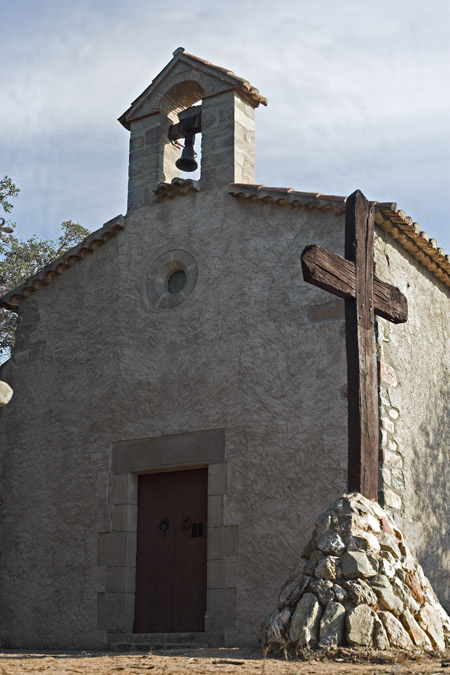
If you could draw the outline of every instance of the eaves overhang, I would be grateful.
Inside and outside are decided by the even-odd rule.
[[[183,48],[179,48],[174,51],[172,59],[154,79],[148,87],[135,99],[127,110],[117,119],[126,129],[130,130],[132,121],[156,113],[158,109],[153,109],[150,113],[142,114],[141,110],[147,100],[154,96],[155,92],[160,88],[176,66],[181,63],[193,70],[202,73],[206,76],[220,81],[222,86],[221,92],[228,90],[235,90],[255,108],[261,104],[267,106],[267,99],[259,93],[258,89],[250,84],[247,80],[238,76],[232,71],[213,64],[187,52]],[[204,98],[209,98],[205,93]]]
[[[105,224],[98,230],[92,233],[78,244],[59,257],[49,263],[33,275],[25,280],[21,285],[5,294],[0,300],[0,307],[17,312],[22,301],[32,293],[51,282],[55,278],[111,239],[116,236],[119,232],[125,228],[125,219],[121,214]]]
[[[443,248],[438,247],[436,240],[428,236],[427,232],[421,230],[420,225],[402,211],[395,202],[375,202],[375,222],[382,230],[388,234],[415,259],[446,286],[450,289],[450,256],[446,254]],[[233,198],[268,204],[275,204],[280,207],[315,209],[323,211],[331,211],[338,215],[345,213],[346,197],[313,192],[303,192],[288,188],[268,187],[264,185],[242,184],[233,183],[229,187],[229,193]]]

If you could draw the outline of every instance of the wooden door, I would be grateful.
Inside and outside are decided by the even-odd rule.
[[[138,486],[138,509],[135,618],[134,632],[146,633],[157,632],[195,632],[204,630],[204,617],[206,609],[206,565],[207,555],[206,544],[207,522],[207,468],[181,471],[140,475]]]

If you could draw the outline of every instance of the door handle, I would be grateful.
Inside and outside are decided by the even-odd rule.
[[[162,540],[166,540],[167,538],[167,531],[169,528],[169,522],[167,518],[162,518],[159,524],[159,528],[161,535]]]
[[[192,521],[190,517],[188,515],[183,521],[181,525],[181,526],[183,530],[188,530],[190,529],[192,525]]]

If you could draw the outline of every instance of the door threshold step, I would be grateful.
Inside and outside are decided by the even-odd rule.
[[[159,633],[123,633],[109,633],[109,642],[111,645],[117,643],[124,643],[137,644],[141,643],[148,644],[165,644],[169,643],[173,644],[204,643],[208,640],[205,632],[181,632]]]
[[[183,651],[207,648],[209,645],[195,642],[193,643],[169,643],[161,642],[163,643],[127,642],[117,642],[109,645],[113,651],[120,651],[124,652],[135,651]]]

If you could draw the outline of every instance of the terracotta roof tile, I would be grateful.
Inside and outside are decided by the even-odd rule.
[[[189,58],[197,61],[209,67],[222,72],[240,82],[245,90],[250,93],[253,99],[257,102],[267,106],[267,99],[259,94],[259,90],[253,86],[245,79],[237,75],[231,70],[218,66],[210,62],[185,51],[183,48],[179,48],[172,54],[174,55],[180,53]]]
[[[160,182],[154,191],[156,195],[155,202],[161,202],[167,199],[171,199],[178,195],[185,195],[194,193],[199,191],[198,182],[191,179],[184,179],[177,177],[172,179],[172,183]]]
[[[156,89],[179,61],[183,62],[193,68],[204,71],[210,69],[210,75],[214,76],[221,80],[229,88],[237,91],[256,108],[261,104],[267,106],[267,98],[261,95],[258,89],[253,86],[246,80],[238,76],[231,70],[215,65],[210,62],[189,53],[180,47],[173,52],[173,57],[169,62],[153,79],[150,85],[132,102],[130,107],[119,117],[119,121],[125,128],[130,129],[130,124],[133,114]]]
[[[347,197],[332,195],[327,195],[320,193],[317,196],[317,198],[328,200],[344,202],[346,202]]]
[[[450,289],[450,255],[446,255],[444,249],[438,247],[436,240],[420,229],[420,225],[407,216],[394,202],[375,203],[376,212],[375,221],[378,226],[400,244],[415,259]],[[22,285],[8,293],[0,299],[0,306],[16,311],[21,301],[31,293],[47,283],[110,239],[125,228],[125,218],[120,215],[105,224],[102,228],[94,232],[77,245],[47,265],[25,281]],[[257,184],[234,183],[229,185],[229,194],[235,198],[294,208],[303,208],[333,211],[337,215],[344,214],[346,197],[319,193],[297,191],[292,188],[275,188]],[[181,194],[195,192],[199,189],[191,179],[175,179],[170,183],[160,183],[155,191],[157,202]]]
[[[18,307],[23,299],[42,286],[48,284],[51,280],[101,246],[125,228],[125,221],[124,216],[120,215],[115,218],[107,222],[102,228],[92,233],[78,244],[70,249],[64,254],[49,263],[35,274],[25,280],[23,284],[4,295],[0,300],[0,306],[10,310],[17,311]]]
[[[420,230],[419,224],[414,222],[404,211],[400,210],[395,202],[375,202],[375,223],[395,240],[415,259],[450,289],[450,256],[445,254],[444,249],[438,247],[436,240],[428,237],[426,232]],[[267,204],[275,204],[282,207],[305,208],[324,210],[331,210],[337,215],[344,214],[346,197],[319,193],[302,192],[296,191],[291,188],[272,188],[261,185],[243,184],[230,184],[229,194],[236,199],[246,199],[252,201],[260,201]],[[284,191],[285,197],[279,197]]]
[[[324,210],[332,210],[338,215],[345,211],[345,197],[326,196],[315,192],[303,192],[297,191],[292,188],[273,188],[262,185],[230,184],[229,194],[238,199],[248,199],[252,201],[262,201],[265,203],[274,203],[280,206],[284,206],[288,205],[292,207],[317,208]]]

